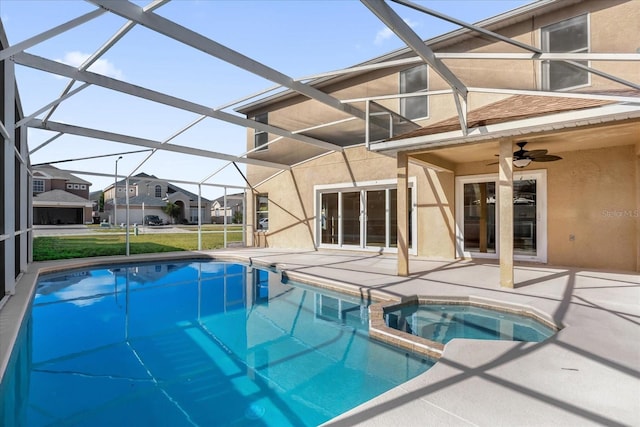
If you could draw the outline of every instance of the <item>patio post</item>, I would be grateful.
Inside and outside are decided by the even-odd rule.
[[[500,246],[499,250],[500,254],[499,258],[500,264],[500,285],[503,287],[514,288],[513,255],[513,145],[511,140],[505,139],[499,141],[499,194],[499,242]]]
[[[1,91],[4,95],[4,115],[0,119],[3,125],[1,134],[3,143],[2,148],[4,155],[4,173],[0,185],[4,186],[4,198],[0,204],[0,209],[4,210],[3,219],[4,229],[0,229],[0,235],[6,235],[5,239],[0,241],[0,245],[4,245],[4,260],[0,262],[4,262],[4,275],[0,279],[0,292],[0,301],[6,294],[15,295],[16,274],[15,267],[15,257],[20,255],[15,253],[16,222],[21,220],[14,216],[14,208],[16,191],[15,174],[15,162],[16,156],[14,151],[15,143],[15,125],[16,97],[15,88],[16,83],[14,62],[6,60],[0,64],[0,70],[4,75],[0,83],[4,82],[4,86]]]
[[[409,233],[408,220],[408,157],[406,153],[398,152],[397,155],[397,250],[398,254],[397,261],[397,272],[398,276],[409,276],[408,242]]]
[[[640,142],[636,143],[635,150],[636,158],[635,175],[636,197],[636,239],[636,271],[640,272],[640,208]]]

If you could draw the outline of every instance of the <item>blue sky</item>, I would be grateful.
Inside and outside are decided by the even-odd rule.
[[[405,46],[362,4],[356,0],[304,1],[285,0],[273,1],[174,0],[158,9],[157,13],[294,78],[347,67]],[[89,70],[205,105],[216,107],[271,86],[270,82],[227,64],[137,25]],[[51,120],[162,141],[195,119],[196,115],[96,87],[90,87],[66,101],[56,112]],[[94,9],[93,5],[77,0],[0,0],[0,13],[10,44],[14,44]],[[81,26],[31,48],[27,52],[76,66],[97,49],[126,22],[121,17],[105,14]],[[246,151],[246,130],[214,119],[207,119],[171,142],[237,155]],[[142,167],[142,171],[165,178],[200,181],[226,162],[158,152]],[[66,159],[136,150],[133,146],[69,136],[63,136],[31,156],[32,164]],[[25,114],[29,114],[58,97],[66,84],[66,79],[18,66],[16,70],[19,89]],[[468,22],[475,22],[515,8],[529,2],[500,0],[452,0],[415,2]],[[456,26],[391,2],[392,7],[424,39],[453,30]],[[62,163],[57,166],[68,169],[114,173],[115,157]],[[245,185],[234,168],[229,167],[208,182],[233,185]],[[130,154],[118,162],[119,174],[130,173],[146,154]],[[29,130],[30,150],[55,134],[50,132]],[[81,176],[93,183],[92,191],[102,189],[113,181],[108,178]],[[222,194],[222,190],[203,187],[203,197],[214,198]],[[196,193],[195,187],[181,185]],[[142,7],[147,2],[135,2]]]

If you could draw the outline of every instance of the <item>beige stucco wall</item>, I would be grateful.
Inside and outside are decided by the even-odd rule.
[[[303,248],[310,249],[314,248],[314,224],[316,213],[314,209],[314,185],[323,185],[382,180],[396,179],[396,159],[369,152],[363,146],[348,149],[343,153],[333,153],[305,164],[283,173],[255,189],[260,193],[269,193],[269,231],[265,232],[252,233],[254,226],[250,225],[250,239],[258,236],[261,241],[254,241],[254,245],[261,245],[266,237],[266,245],[272,247]],[[415,164],[410,164],[409,176],[416,180],[417,199],[414,203],[414,207],[417,211],[417,247],[419,255],[436,257],[451,258],[455,255],[453,243],[454,229],[453,199],[455,182],[452,172],[436,172]],[[248,220],[252,225],[255,220],[255,199],[248,200]]]
[[[633,146],[626,146],[601,149],[562,153],[563,160],[548,169],[548,206],[549,262],[553,264],[628,270],[636,270],[636,219],[638,212],[636,207],[635,152]]]

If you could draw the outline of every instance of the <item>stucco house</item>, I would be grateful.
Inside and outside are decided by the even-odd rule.
[[[140,173],[130,178],[127,186],[126,180],[120,180],[104,189],[104,212],[110,219],[110,223],[121,224],[126,222],[126,211],[127,201],[126,192],[128,187],[129,218],[129,224],[143,224],[143,218],[148,215],[157,215],[166,225],[174,221],[162,209],[170,202],[175,204],[181,209],[177,223],[190,223],[194,224],[198,222],[198,195],[190,192],[169,182],[145,173]],[[208,199],[200,197],[200,209],[203,224],[211,222],[211,203]],[[114,194],[117,195],[114,212]]]
[[[33,192],[33,225],[60,225],[92,223],[92,203],[89,199],[89,191],[91,183],[49,164],[32,166],[33,176],[32,182]]]
[[[249,103],[236,110],[257,121],[293,131],[307,139],[284,138],[249,128],[247,142],[251,158],[288,163],[292,168],[285,172],[248,164],[246,176],[254,192],[248,199],[248,242],[256,246],[335,249],[398,253],[398,275],[409,275],[409,255],[453,259],[469,258],[500,259],[503,286],[513,286],[513,261],[633,271],[640,270],[640,161],[640,69],[637,62],[640,43],[640,1],[573,1],[537,2],[423,42],[388,6],[372,4],[367,6],[410,46],[334,74],[316,78],[310,85],[328,95],[312,99],[288,90]],[[260,231],[259,222],[268,216],[269,229]]]
[[[238,223],[242,221],[244,209],[244,193],[236,193],[234,194],[230,194],[216,198],[211,203],[211,215],[212,223],[221,224],[225,223],[225,216],[226,218],[226,224],[233,224],[237,219],[241,219]]]

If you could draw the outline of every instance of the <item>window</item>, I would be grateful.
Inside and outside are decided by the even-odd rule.
[[[80,189],[84,190],[86,189],[86,185],[85,184],[81,184],[80,187]]]
[[[261,194],[256,197],[256,229],[264,231],[268,230],[269,226],[268,201],[268,194]]]
[[[544,52],[574,53],[589,52],[588,15],[582,15],[542,28],[542,48]],[[585,70],[581,70],[561,61],[543,61],[542,66],[542,82],[544,90],[559,90],[572,88],[589,84],[589,73]],[[583,65],[588,65],[588,61],[575,61]]]
[[[73,189],[73,184],[68,184],[70,183],[66,184],[66,188],[69,189]]]
[[[33,182],[33,193],[41,193],[45,191],[44,188],[44,180],[38,179],[34,179]]]
[[[155,197],[157,198],[161,198],[162,196],[162,189],[160,185],[156,185],[155,188]]]
[[[268,149],[268,146],[262,147],[263,145],[267,144],[268,140],[268,133],[263,131],[255,130],[254,132],[254,148],[259,148],[259,152],[260,151]],[[259,123],[268,124],[268,113],[262,113],[254,117],[254,120]]]
[[[80,189],[80,185],[78,184],[73,184],[73,189]]]
[[[190,207],[189,214],[189,221],[190,223],[197,224],[199,220],[199,216],[197,207]],[[201,208],[200,215],[200,219],[201,217],[204,221],[204,216],[205,208],[203,205]]]
[[[426,91],[428,87],[427,65],[420,65],[404,71],[400,72],[400,93],[412,93],[422,91]],[[405,98],[400,98],[400,114],[405,117],[412,120],[415,119],[428,117],[428,99],[426,95],[425,96]]]

